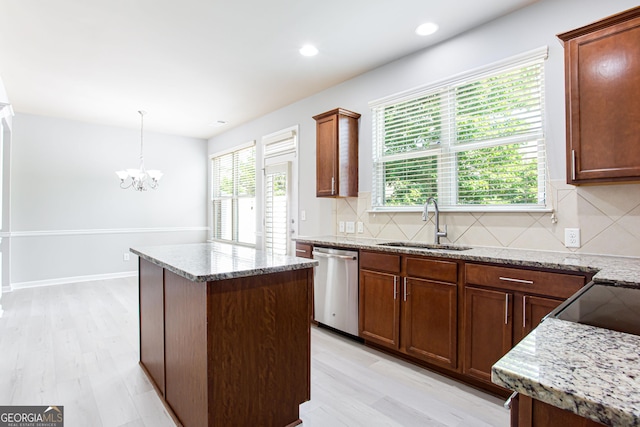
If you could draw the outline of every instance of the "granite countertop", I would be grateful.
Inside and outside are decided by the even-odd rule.
[[[595,282],[621,286],[640,287],[640,259],[636,257],[626,257],[599,255],[588,255],[571,253],[516,249],[510,248],[473,247],[466,250],[430,249],[418,248],[380,246],[391,241],[386,239],[380,239],[336,236],[323,236],[321,237],[297,237],[295,241],[316,245],[333,246],[357,249],[367,249],[392,253],[424,255],[469,261],[497,263],[518,266],[555,269],[578,272],[596,273],[593,278]],[[447,245],[453,247],[457,245]]]
[[[560,408],[566,409],[584,417],[612,426],[640,426],[640,336],[605,329],[557,319],[549,318],[543,322],[492,367],[492,379],[494,383]]]
[[[209,243],[151,246],[136,248],[130,248],[130,251],[144,259],[192,281],[199,282],[211,281],[266,274],[315,267],[319,262],[309,259],[286,256],[272,255],[260,250],[244,246],[214,242]]]

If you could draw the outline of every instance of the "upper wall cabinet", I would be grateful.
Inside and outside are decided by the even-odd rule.
[[[564,44],[565,54],[567,144],[567,183],[576,185],[583,184],[640,180],[640,6],[586,26],[558,35]]]
[[[356,197],[358,193],[358,121],[361,114],[338,108],[313,117],[317,122],[316,159],[316,166],[317,178],[316,183],[317,197]]]

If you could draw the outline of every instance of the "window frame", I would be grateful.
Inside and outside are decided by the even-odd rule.
[[[251,225],[255,228],[257,223],[257,174],[258,170],[257,165],[257,153],[256,144],[255,140],[234,147],[230,149],[214,153],[209,156],[210,173],[209,182],[210,186],[209,209],[210,209],[209,218],[211,225],[209,240],[226,243],[230,243],[252,247],[256,247],[258,241],[251,243],[238,240],[240,227],[238,213],[238,204],[240,199],[254,199],[254,224]],[[233,172],[233,193],[229,196],[216,197],[215,192],[216,186],[214,182],[215,176],[215,162],[218,158],[230,155],[235,156],[248,149],[253,149],[253,170],[254,174],[253,187],[253,197],[238,195],[238,186],[237,173]],[[215,202],[218,200],[231,200],[231,239],[227,239],[216,237],[216,213]],[[232,159],[232,166],[235,167],[236,162]],[[253,234],[257,236],[255,232]]]
[[[384,205],[384,163],[396,160],[415,160],[435,155],[437,163],[437,198],[442,211],[477,212],[548,212],[552,210],[547,190],[548,172],[548,164],[546,156],[545,121],[545,95],[544,91],[545,61],[548,56],[548,46],[538,48],[452,77],[373,101],[369,103],[372,115],[372,212],[413,212],[422,211],[423,207],[414,205],[394,206]],[[383,156],[382,152],[385,146],[384,135],[384,122],[385,108],[399,105],[434,95],[438,96],[443,105],[442,111],[454,111],[448,109],[457,87],[500,75],[507,75],[509,71],[534,64],[541,64],[541,93],[540,130],[533,139],[531,135],[517,135],[501,139],[495,138],[457,144],[454,137],[447,137],[443,121],[441,132],[441,142],[432,148]],[[507,140],[513,143],[530,141],[538,157],[537,164],[537,204],[457,204],[458,166],[455,153],[496,146],[507,146]],[[452,162],[451,172],[443,173],[441,162],[443,158]],[[455,115],[446,118],[455,124]],[[447,125],[450,130],[455,126]]]

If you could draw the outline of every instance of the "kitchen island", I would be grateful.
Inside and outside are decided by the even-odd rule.
[[[251,248],[220,243],[203,243],[131,248],[131,252],[139,256],[140,352],[140,364],[176,422],[185,426],[217,426],[240,425],[286,426],[300,424],[299,405],[310,399],[310,302],[314,260],[272,255]]]

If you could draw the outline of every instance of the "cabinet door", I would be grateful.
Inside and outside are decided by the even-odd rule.
[[[360,336],[366,340],[397,350],[399,346],[399,317],[400,301],[398,294],[400,285],[398,276],[391,274],[361,270],[360,275],[359,322]]]
[[[330,197],[335,195],[338,183],[336,174],[337,170],[338,130],[338,124],[337,115],[332,115],[317,120],[316,159],[316,175],[317,179],[316,183],[317,197]]]
[[[466,286],[465,291],[465,324],[464,373],[472,377],[491,383],[491,366],[510,350],[512,343],[512,334],[513,294],[504,292]]]
[[[431,281],[413,278],[404,278],[402,293],[404,320],[402,325],[404,350],[407,354],[444,367],[455,369],[457,364],[457,284]]]
[[[514,341],[514,345],[527,335],[531,331],[536,328],[545,316],[562,303],[562,300],[528,295],[524,295],[522,298],[522,322],[519,328],[520,332]]]
[[[640,7],[615,18],[558,36],[565,41],[565,57],[567,120],[567,181],[571,184],[636,180],[640,177],[640,147],[638,136],[640,132],[640,38]]]

